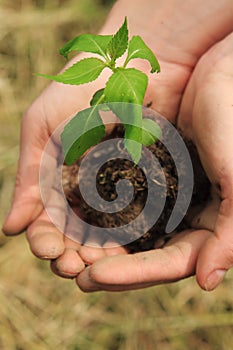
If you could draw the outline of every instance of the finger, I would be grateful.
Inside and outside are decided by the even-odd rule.
[[[44,210],[39,216],[27,229],[26,234],[32,253],[38,257],[42,259],[54,259],[61,255],[64,251],[63,233],[53,224],[51,223],[50,219]]]
[[[128,254],[126,247],[120,245],[115,243],[114,241],[109,240],[104,243],[103,247],[107,256],[111,256],[124,254]]]
[[[92,246],[82,246],[79,251],[80,257],[82,258],[86,265],[92,265],[92,264],[100,259],[104,258],[106,255],[105,250],[101,247],[97,245],[96,248],[93,244]]]
[[[11,208],[8,215],[5,220],[3,227],[3,232],[8,235],[13,235],[21,232],[42,212],[43,206],[41,200],[39,185],[39,170],[41,157],[44,146],[48,138],[46,125],[43,125],[42,111],[38,110],[34,113],[28,112],[23,119],[21,131],[20,158],[19,157],[18,170],[15,183],[14,195]],[[55,162],[51,162],[51,168],[55,166]]]
[[[81,272],[85,267],[85,265],[83,261],[76,250],[71,248],[66,248],[62,255],[55,260],[51,260],[51,268],[54,273],[61,277],[66,278],[73,278],[77,276],[77,274]]]
[[[77,219],[77,215],[74,213],[78,213],[78,209],[79,208],[75,207],[73,212],[69,207],[69,213],[67,223],[64,232],[64,243],[65,249],[62,255],[57,258],[51,261],[51,268],[54,273],[59,276],[65,278],[72,278],[76,277],[78,273],[82,271],[85,267],[85,263],[78,253],[80,249],[84,236],[85,236],[82,221]]]
[[[62,194],[55,188],[51,188],[49,192],[49,196],[47,201],[45,204],[45,208],[41,214],[34,221],[28,228],[26,234],[28,240],[32,251],[35,255],[43,259],[52,259],[56,258],[62,254],[65,248],[64,243],[63,236],[66,224],[67,211],[62,200]]]
[[[195,267],[198,254],[201,247],[207,238],[211,233],[206,230],[200,230],[180,234],[179,237],[172,239],[169,245],[161,249],[130,255],[121,255],[106,257],[98,261],[78,275],[77,280],[77,284],[82,290],[86,292],[98,290],[103,290],[118,291],[136,289],[179,280],[192,275],[195,273]]]
[[[85,242],[83,244],[80,248],[79,253],[84,262],[88,265],[92,264],[96,261],[106,256],[106,254],[105,250],[103,246],[107,239],[107,237],[103,230],[103,234],[101,235],[95,231],[95,227],[93,226],[89,226]]]
[[[209,291],[215,289],[220,284],[224,277],[226,272],[233,266],[233,190],[233,179],[231,179],[232,173],[230,172],[221,183],[222,193],[223,199],[221,203],[215,229],[215,234],[205,244],[200,253],[197,264],[197,281],[202,288]]]
[[[102,244],[96,242],[94,245],[93,241],[91,245],[84,245],[80,247],[79,253],[82,258],[86,263],[87,265],[91,265],[97,261],[98,260],[105,257],[106,256],[111,256],[118,255],[127,254],[127,250],[124,246],[120,246],[120,245],[114,242],[105,236],[104,240]]]

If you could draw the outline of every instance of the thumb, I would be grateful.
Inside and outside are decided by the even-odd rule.
[[[22,122],[21,131],[20,154],[17,173],[15,183],[14,193],[11,208],[3,224],[3,232],[7,235],[13,235],[22,232],[41,212],[43,207],[39,187],[39,171],[41,158],[44,146],[48,138],[46,126],[41,111],[37,108],[32,108],[24,115]]]
[[[233,179],[226,175],[221,179],[221,186],[222,200],[216,223],[214,235],[207,240],[200,253],[197,264],[196,274],[199,285],[206,290],[213,290],[220,284],[223,279],[225,274],[233,265],[233,189]]]

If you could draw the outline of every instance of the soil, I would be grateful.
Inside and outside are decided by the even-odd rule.
[[[106,213],[89,207],[81,195],[77,179],[79,170],[79,160],[75,165],[63,167],[63,188],[68,202],[74,209],[78,207],[79,215],[87,222],[92,225],[106,228],[123,226],[118,236],[114,235],[113,239],[120,244],[127,233],[129,243],[125,245],[130,253],[162,247],[169,239],[184,229],[190,227],[187,218],[192,208],[199,206],[204,204],[210,195],[210,185],[202,166],[196,148],[192,142],[181,135],[189,152],[193,166],[194,180],[194,185],[191,202],[187,213],[181,213],[184,217],[173,233],[169,234],[165,230],[177,199],[178,189],[178,181],[177,170],[172,156],[164,145],[164,139],[169,140],[172,136],[161,123],[161,120],[156,120],[162,129],[163,140],[156,142],[144,150],[144,158],[147,158],[148,164],[146,168],[141,168],[128,159],[120,158],[109,160],[99,169],[96,178],[96,185],[98,193],[103,199],[110,202],[114,205],[114,201],[118,195],[116,190],[116,186],[119,181],[123,179],[129,180],[133,187],[133,198],[125,208],[114,213]],[[153,196],[154,200],[151,205],[149,216],[153,212],[161,201],[165,202],[163,209],[156,222],[149,230],[143,231],[143,227],[146,226],[148,219],[148,213],[144,215],[137,226],[130,229],[128,227],[126,232],[123,225],[127,224],[136,219],[139,214],[143,212],[148,195],[148,176],[155,185],[153,189]],[[111,138],[121,138],[123,135],[123,127],[118,125],[111,134]],[[85,183],[88,189],[90,181],[93,181],[92,175],[90,171],[85,173]],[[151,151],[159,162],[151,167]],[[124,148],[119,140],[119,152]],[[182,164],[182,154],[178,154],[178,158]],[[138,231],[145,233],[138,238]],[[124,191],[123,197],[128,195],[128,191]],[[161,192],[161,186],[167,189]],[[94,200],[99,201],[98,197]]]

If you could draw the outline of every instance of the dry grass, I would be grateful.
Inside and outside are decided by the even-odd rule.
[[[156,349],[171,350],[181,349],[228,350],[232,348],[233,332],[232,271],[216,292],[206,293],[198,288],[193,278],[173,285],[155,287],[146,290],[117,294],[109,293],[83,294],[75,286],[73,282],[57,278],[50,271],[48,263],[38,260],[29,252],[24,236],[7,239],[1,234],[0,239],[0,350],[43,350],[51,349],[84,350],[88,349],[99,350],[152,350]],[[94,0],[36,0],[1,1],[0,2],[0,123],[0,223],[9,206],[18,154],[19,126],[22,113],[43,88],[46,82],[33,76],[31,72],[46,72],[60,68],[64,62],[57,54],[57,49],[68,39],[78,33],[86,31],[96,32],[106,14],[106,8]]]

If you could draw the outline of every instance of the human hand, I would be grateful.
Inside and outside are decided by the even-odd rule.
[[[214,232],[202,247],[198,256],[196,270],[197,281],[203,289],[214,289],[220,282],[227,270],[231,268],[233,264],[233,241],[232,237],[233,223],[233,162],[232,149],[233,145],[232,140],[233,124],[232,120],[233,112],[233,32],[223,40],[212,48],[200,61],[186,90],[181,108],[179,124],[187,131],[189,131],[197,146],[199,154],[207,174],[220,198],[221,202],[213,232]],[[191,115],[191,119],[186,117]]]
[[[171,121],[174,122],[177,114],[183,91],[191,74],[192,70],[200,56],[215,42],[219,40],[231,30],[231,16],[226,9],[232,5],[227,1],[222,3],[220,7],[209,7],[200,2],[199,6],[189,3],[186,8],[182,8],[180,1],[175,2],[149,1],[146,7],[139,1],[135,1],[133,7],[130,1],[118,1],[110,15],[102,32],[105,33],[111,33],[115,31],[119,25],[119,18],[127,16],[130,24],[131,34],[136,33],[142,36],[148,45],[154,49],[162,68],[159,76],[150,80],[145,103],[153,101],[152,107]],[[78,248],[79,254],[86,263],[90,264],[104,256],[117,253],[114,249],[107,249],[99,247],[95,248],[84,245]],[[66,260],[62,256],[52,262],[52,267],[53,271],[60,275],[64,276],[63,266],[68,267],[73,258],[66,253]],[[216,26],[212,26],[211,17],[218,13],[219,17],[219,21]],[[140,63],[139,69],[146,71],[147,67]],[[148,18],[148,8],[150,21],[145,23],[144,18]],[[189,35],[187,37],[187,27],[189,31]],[[120,253],[127,253],[124,249]],[[180,11],[175,11],[178,6]],[[193,13],[190,19],[189,13]],[[157,35],[153,35],[156,31]]]
[[[79,248],[70,241],[64,242],[63,237],[51,223],[41,201],[39,187],[39,169],[41,158],[46,142],[57,126],[80,109],[85,108],[94,91],[103,86],[100,79],[99,83],[86,87],[76,87],[52,83],[33,104],[26,113],[22,122],[20,159],[12,209],[4,224],[4,232],[9,235],[18,233],[27,228],[27,235],[32,251],[41,258],[53,259],[59,256],[59,273],[65,275],[63,266],[68,266],[67,276],[78,272],[82,264],[76,251]],[[150,1],[149,5],[153,18],[145,23],[144,19],[148,14],[148,9],[138,0],[133,8],[129,1],[119,1],[111,13],[103,29],[103,33],[112,33],[121,22],[123,17],[127,15],[131,24],[131,32],[141,35],[152,49],[154,48],[157,55],[161,64],[162,72],[156,80],[151,79],[145,103],[149,102],[154,99],[155,83],[157,100],[152,104],[155,109],[172,121],[174,121],[180,101],[183,90],[190,76],[192,69],[199,57],[213,42],[212,35],[218,40],[229,31],[230,18],[227,18],[226,25],[223,26],[223,11],[213,7],[213,12],[219,12],[219,27],[213,28],[208,25],[202,26],[196,34],[196,17],[191,23],[189,18],[180,22],[180,15],[183,20],[182,11],[176,17],[171,11],[167,12],[170,4],[158,1],[155,5],[154,1]],[[51,171],[56,167],[56,159],[59,155],[60,150],[58,140],[54,140],[54,153],[53,162],[50,163]],[[191,29],[188,39],[185,29],[188,24]],[[203,42],[203,35],[206,31],[210,33]],[[57,204],[57,194],[54,190],[54,197]],[[148,68],[142,64],[142,71]],[[170,27],[178,29],[178,34],[174,30]],[[194,45],[190,45],[192,36]],[[62,217],[65,223],[65,212]],[[159,34],[155,37],[154,30]],[[161,21],[161,18],[166,18],[166,21]],[[182,23],[182,29],[177,25]],[[225,11],[228,17],[229,12]],[[210,15],[206,13],[204,17]],[[105,76],[101,76],[104,81]]]
[[[67,249],[72,257],[71,261],[75,261],[75,272],[72,268],[72,262],[69,266],[68,275],[77,274],[80,268],[84,266],[81,262],[77,254],[74,254],[72,248],[74,245],[66,236],[63,237],[57,227],[52,224],[42,203],[39,182],[39,170],[43,153],[47,142],[52,134],[52,154],[49,160],[47,173],[51,174],[51,183],[53,183],[53,177],[57,165],[57,161],[60,155],[60,149],[59,140],[54,138],[54,130],[70,116],[75,114],[79,110],[87,107],[88,103],[94,91],[102,87],[106,77],[102,75],[102,80],[87,87],[76,87],[52,83],[33,104],[24,115],[22,122],[20,156],[13,203],[11,210],[5,221],[3,229],[6,234],[13,235],[21,232],[27,228],[27,236],[32,252],[37,256],[44,259],[54,259],[62,255],[60,262],[65,260]],[[55,187],[51,186],[48,190],[50,200],[49,204],[53,209],[59,218],[62,231],[66,231],[67,214],[64,208],[59,207],[60,199]],[[171,83],[168,92],[174,88]],[[75,244],[75,250],[79,245]],[[119,22],[123,19],[119,17]],[[105,30],[111,31],[110,28]]]
[[[215,194],[215,200],[219,196],[221,200],[220,206],[217,199],[193,219],[192,225],[198,229],[184,232],[171,239],[167,245],[161,249],[130,255],[107,257],[97,261],[78,275],[77,282],[80,288],[85,291],[107,290],[118,291],[141,288],[179,280],[192,275],[196,273],[197,281],[203,289],[212,290],[220,283],[226,271],[232,267],[233,263],[232,247],[233,213],[233,194],[232,139],[233,125],[231,116],[233,115],[232,108],[233,37],[231,34],[207,52],[199,62],[196,67],[184,94],[179,115],[178,124],[188,136],[192,138],[196,144],[205,169],[212,183]]]
[[[68,276],[73,272],[73,265],[79,265],[80,261],[77,255],[70,248],[70,244],[73,248],[73,243],[71,242],[64,244],[64,239],[60,232],[51,222],[43,206],[41,198],[39,183],[39,170],[41,161],[45,146],[55,129],[69,117],[73,115],[79,110],[87,107],[92,96],[93,92],[101,88],[106,77],[102,74],[100,80],[87,86],[78,87],[52,83],[35,101],[25,114],[22,120],[20,154],[13,201],[11,210],[5,220],[3,231],[8,235],[12,235],[17,234],[27,229],[27,236],[32,252],[37,256],[45,259],[54,259],[62,255],[61,259],[58,262],[64,261],[66,256],[65,245],[72,257],[71,260],[68,253],[68,261],[73,261],[69,266]],[[157,108],[168,117],[174,118],[173,104],[178,105],[183,86],[189,75],[190,70],[186,65],[181,62],[178,66],[177,73],[173,73],[168,85],[166,81],[167,73],[163,74],[160,86],[156,91],[164,90],[164,85],[166,85],[166,93],[160,92],[162,97],[156,104]],[[145,30],[145,26],[142,25],[143,16],[141,11],[134,11],[131,5],[127,10],[123,3],[115,6],[102,32],[107,33],[113,33],[122,21],[123,16],[128,15],[129,20],[137,33],[143,35],[140,30],[144,31],[149,34],[146,39],[151,47],[156,49],[156,43],[152,34],[149,29]],[[57,165],[57,159],[59,156],[60,148],[58,140],[53,140],[52,143],[54,148],[53,153],[49,163],[49,170],[52,175]],[[65,211],[59,210],[56,205],[59,198],[56,190],[51,188],[52,193],[51,198],[55,200],[54,208],[60,215],[61,225],[65,226],[66,216]],[[172,73],[172,65],[164,61],[164,66],[165,64]],[[166,99],[171,101],[168,107],[164,110],[165,101]],[[151,80],[149,92],[153,90],[153,80]],[[150,102],[150,97],[148,94],[145,103]],[[171,99],[169,95],[176,96],[176,98]],[[145,71],[148,67],[142,67]],[[75,273],[79,272],[76,267]],[[175,79],[176,84],[172,84]],[[177,90],[177,83],[179,86]]]
[[[5,220],[3,231],[8,235],[12,235],[20,233],[27,228],[27,236],[32,252],[37,256],[44,259],[49,259],[56,258],[64,252],[64,238],[67,246],[72,246],[72,242],[63,237],[61,233],[50,221],[42,203],[39,184],[39,171],[41,160],[45,146],[50,136],[59,124],[64,121],[67,117],[75,113],[77,108],[86,108],[85,103],[87,96],[84,88],[80,93],[78,89],[52,83],[32,105],[25,114],[22,121],[21,133],[20,156],[17,175],[15,185],[14,197],[11,210]],[[58,140],[53,140],[53,155],[50,160],[49,164],[51,176],[57,165],[57,158],[60,152],[60,148]],[[59,214],[61,221],[65,222],[65,213],[56,206],[56,209]],[[51,188],[51,196],[57,204],[58,196],[55,190]],[[76,96],[79,95],[80,99],[77,104]]]

